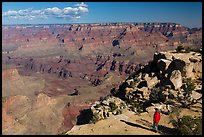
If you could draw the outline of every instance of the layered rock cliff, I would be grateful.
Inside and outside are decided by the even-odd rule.
[[[5,120],[4,127],[4,134],[9,134],[11,129],[13,134],[56,134],[71,129],[77,122],[78,115],[81,110],[91,106],[93,102],[97,100],[101,97],[109,94],[109,90],[118,88],[122,81],[130,75],[142,68],[151,59],[155,52],[171,50],[175,49],[178,45],[189,46],[193,48],[198,48],[202,46],[202,29],[190,29],[174,23],[105,23],[101,24],[76,24],[54,25],[29,25],[7,26],[2,26],[2,65],[12,69],[8,70],[2,70],[3,87],[2,94],[5,98],[5,104],[8,108],[12,107],[11,111],[7,109],[3,110],[6,115],[2,118]],[[21,104],[26,104],[26,101],[20,102],[20,105],[16,105],[21,97],[19,94],[25,98],[29,98],[29,102],[26,106],[29,110],[26,109],[25,115],[16,118],[14,112],[19,112]],[[193,57],[191,60],[196,64],[188,66],[187,71],[196,70],[195,76],[200,76],[200,64]],[[159,63],[160,69],[166,74],[166,68],[170,62],[162,58]],[[158,81],[155,77],[151,78],[147,77],[147,81],[139,85],[144,86],[143,84],[154,86],[154,81]],[[52,105],[45,105],[44,109],[35,106],[42,106],[46,101],[55,103]],[[16,103],[7,103],[9,98],[14,98]],[[141,86],[141,91],[147,92],[147,88]],[[23,126],[22,130],[15,130]],[[42,112],[48,112],[44,116]],[[30,130],[32,123],[34,128]],[[58,118],[58,123],[54,121]],[[18,74],[18,77],[12,75]],[[10,117],[7,121],[4,119]],[[186,72],[181,72],[182,75]],[[121,112],[118,111],[113,114]],[[7,78],[11,75],[11,78]]]

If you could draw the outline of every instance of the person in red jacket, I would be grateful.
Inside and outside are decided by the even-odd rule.
[[[155,108],[155,111],[153,119],[153,127],[156,132],[158,132],[158,124],[160,120],[160,113],[158,108]]]

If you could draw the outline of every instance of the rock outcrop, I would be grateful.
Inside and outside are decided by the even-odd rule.
[[[170,79],[171,83],[172,81],[173,87],[175,90],[179,89],[182,85],[182,79],[181,72],[178,70],[174,70],[171,74]]]
[[[112,90],[112,96],[108,96],[108,99],[96,102],[91,108],[95,121],[107,118],[111,114],[121,114],[117,112],[118,108],[122,113],[122,109],[129,109],[138,114],[146,111],[150,113],[154,112],[155,107],[160,108],[161,112],[167,115],[171,113],[174,106],[179,106],[186,107],[192,104],[198,103],[196,102],[201,99],[202,95],[196,92],[194,86],[194,79],[199,80],[199,77],[195,77],[197,72],[193,68],[198,62],[202,60],[201,58],[197,59],[194,59],[197,53],[193,52],[179,54],[181,53],[167,52],[163,52],[159,53],[155,53],[153,60],[139,69],[139,70],[132,74],[120,85],[118,89],[114,89],[114,93]],[[114,103],[115,110],[110,113],[110,102]],[[191,62],[188,61],[191,60]]]
[[[120,114],[122,113],[122,109],[126,108],[127,107],[125,102],[120,99],[115,97],[107,96],[104,100],[95,102],[94,106],[93,104],[91,108],[91,109],[93,116],[93,122],[97,122],[96,121],[104,119],[110,116],[111,115],[115,115]]]

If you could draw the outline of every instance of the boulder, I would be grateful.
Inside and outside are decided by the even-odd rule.
[[[199,60],[200,62],[200,59],[195,57],[190,57],[189,60],[190,61],[194,63],[198,62]]]
[[[108,117],[109,117],[110,114],[109,113],[108,108],[110,107],[104,106],[106,107],[102,106],[98,108],[91,107],[91,110],[93,115],[97,121],[100,120],[104,119]]]
[[[172,83],[173,89],[177,90],[178,89],[182,86],[182,76],[180,71],[179,70],[175,70],[171,73],[170,80]]]
[[[109,101],[105,100],[104,99],[101,103],[102,105],[109,106]]]
[[[100,120],[104,119],[110,116],[111,114],[116,115],[121,113],[123,109],[127,107],[125,102],[119,98],[111,96],[107,96],[104,100],[100,102],[101,101],[96,101],[94,105],[91,106],[91,109],[93,116],[97,121]],[[110,103],[114,103],[116,108],[115,110],[111,110],[114,108],[111,109],[110,107]]]
[[[149,92],[148,87],[143,87],[137,90],[140,92],[141,92],[144,99],[149,99],[150,91]]]
[[[157,77],[153,77],[153,78],[148,77],[146,80],[147,84],[147,86],[150,90],[151,89],[157,84],[161,81],[160,80],[159,81]]]
[[[132,88],[126,87],[125,90],[125,95],[135,90],[133,89],[135,88]]]
[[[102,109],[97,112],[99,113],[94,113],[94,114],[97,118],[97,120],[101,120],[105,118],[103,114],[103,110]]]
[[[183,77],[186,76],[185,65],[186,67],[186,62],[182,60],[178,59],[173,60],[171,63],[170,62],[167,72],[168,70],[168,74],[171,74],[173,72],[171,71],[178,70],[182,73],[181,74]]]
[[[170,60],[164,59],[159,59],[157,62],[157,68],[162,71],[163,74],[167,71],[168,67],[171,62]]]
[[[165,59],[172,60],[172,56],[168,54],[164,53],[160,53],[162,52],[158,53],[155,53],[153,58],[153,62],[156,62],[161,59]]]
[[[177,96],[178,95],[178,91],[176,91],[172,89],[171,89],[168,91],[170,95],[171,93],[173,96]]]
[[[125,102],[119,98],[112,96],[111,97],[107,97],[106,101],[107,99],[107,102],[111,103],[109,102],[112,102],[116,104],[116,106],[120,106],[125,104]]]
[[[193,68],[193,64],[191,63],[186,63],[186,65],[184,67],[184,72],[186,73],[186,77],[189,77],[194,78]]]
[[[202,79],[202,62],[197,62],[193,64],[193,71],[195,75],[195,77],[197,77],[201,79]]]
[[[196,100],[202,97],[202,94],[194,91],[192,91],[191,97]]]

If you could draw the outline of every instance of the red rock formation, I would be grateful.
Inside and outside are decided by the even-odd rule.
[[[21,75],[40,74],[45,80],[45,88],[41,91],[36,91],[37,96],[40,92],[53,97],[61,95],[70,95],[77,87],[96,86],[100,87],[97,91],[97,95],[103,96],[108,93],[111,88],[120,86],[121,80],[111,84],[109,80],[105,86],[100,86],[106,79],[110,75],[118,76],[123,78],[137,70],[138,70],[138,64],[142,64],[146,63],[156,50],[164,48],[168,49],[181,44],[201,46],[202,42],[202,30],[196,29],[189,29],[178,24],[172,23],[140,23],[125,24],[113,23],[107,24],[90,24],[56,25],[49,25],[46,29],[43,25],[33,26],[3,26],[2,35],[2,47],[3,53],[2,60],[2,64],[14,64],[20,68],[19,73]],[[81,110],[88,108],[91,105],[80,102],[73,102],[69,105],[64,107],[62,113],[64,119],[62,127],[58,130],[70,130],[76,123],[76,119]],[[9,123],[16,123],[10,116],[6,114],[7,111],[5,107],[3,110],[3,120],[7,119]],[[13,73],[14,71],[9,70],[2,73],[3,77],[8,77],[12,79]],[[99,97],[94,97],[86,101],[93,101],[99,99]],[[6,128],[7,124],[3,123],[3,128]]]

